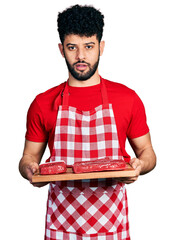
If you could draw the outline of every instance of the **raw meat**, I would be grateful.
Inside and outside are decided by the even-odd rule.
[[[73,171],[76,173],[84,173],[89,172],[102,171],[119,170],[124,170],[126,168],[126,164],[124,160],[119,160],[101,159],[97,159],[99,160],[92,161],[80,162],[76,162],[73,166]]]
[[[40,173],[42,175],[44,175],[57,174],[66,172],[66,166],[65,162],[52,162],[50,163],[41,164],[39,167]]]

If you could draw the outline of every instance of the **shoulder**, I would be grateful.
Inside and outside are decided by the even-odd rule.
[[[136,92],[132,89],[123,84],[116,82],[105,79],[106,87],[107,87],[108,95],[112,97],[113,99],[113,96],[116,100],[116,98],[121,99],[125,99],[125,101],[129,101],[133,100],[133,102],[136,96],[137,96]]]
[[[105,81],[107,89],[109,101],[119,110],[119,109],[123,112],[129,112],[131,115],[133,111],[134,111],[141,108],[144,108],[143,102],[134,90],[120,83],[115,82],[108,80],[105,79]]]
[[[39,94],[35,97],[34,102],[35,102],[42,108],[44,106],[51,105],[59,95],[61,92],[65,84],[65,82],[64,82],[59,85],[51,88],[46,91]]]

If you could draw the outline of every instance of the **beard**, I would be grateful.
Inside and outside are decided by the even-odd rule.
[[[66,58],[66,57],[65,55],[65,60],[69,71],[73,77],[77,80],[81,81],[85,81],[92,77],[95,73],[98,67],[99,63],[100,53],[98,57],[98,58],[94,65],[90,66],[92,65],[84,61],[78,61],[75,63],[71,65]],[[76,71],[74,67],[77,63],[83,63],[87,65],[89,69],[87,72],[81,71],[80,72]]]

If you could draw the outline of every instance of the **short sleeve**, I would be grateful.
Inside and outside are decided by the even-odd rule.
[[[35,99],[30,106],[27,115],[27,127],[26,136],[25,136],[27,140],[37,142],[43,142],[47,141],[48,137],[48,135],[45,129],[44,122],[44,120],[43,115],[37,102],[36,97]]]
[[[140,137],[148,133],[149,131],[148,124],[147,126],[147,121],[146,117],[145,108],[142,101],[141,100],[138,95],[134,92],[134,97],[132,109],[131,115],[131,119],[127,132],[127,137],[131,139],[134,138]]]

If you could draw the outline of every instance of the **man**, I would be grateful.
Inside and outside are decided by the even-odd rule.
[[[47,209],[45,239],[84,240],[109,240],[120,239],[129,240],[128,208],[125,183],[132,183],[137,180],[138,176],[149,172],[155,167],[156,159],[152,146],[143,103],[134,91],[123,85],[103,79],[98,72],[98,63],[104,49],[104,41],[101,41],[104,23],[101,12],[92,7],[75,5],[58,14],[58,30],[61,41],[59,48],[62,55],[65,59],[68,69],[69,77],[67,81],[37,96],[29,108],[27,120],[27,131],[24,152],[19,167],[22,176],[31,182],[33,174],[37,171],[47,143],[50,149],[51,157],[47,160],[51,162],[64,160],[67,166],[72,166],[76,162],[107,158],[114,159],[120,159],[130,163],[136,172],[136,177],[115,179],[108,179],[69,181],[63,181],[50,183]],[[124,148],[127,137],[137,157],[131,159]],[[45,184],[38,183],[34,185],[40,187]]]

